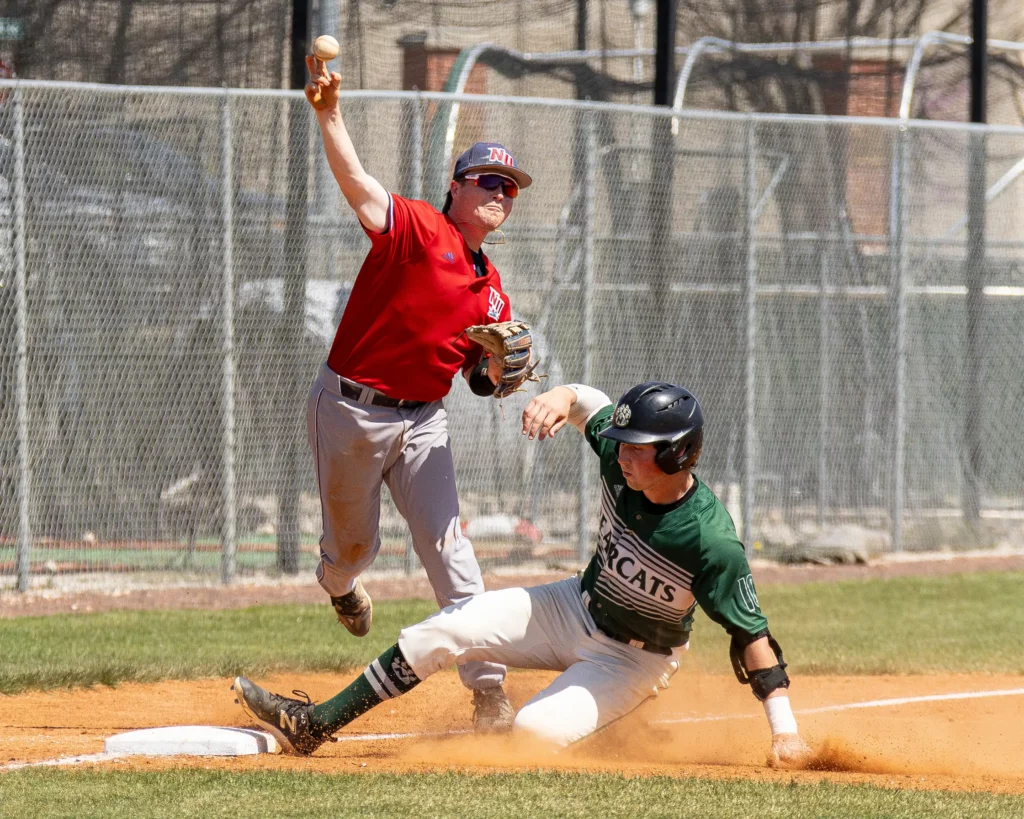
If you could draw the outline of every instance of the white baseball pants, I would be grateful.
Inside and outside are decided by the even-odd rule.
[[[623,717],[662,689],[679,667],[679,649],[665,657],[614,640],[598,630],[582,599],[579,579],[574,577],[551,584],[487,592],[455,604],[402,631],[397,644],[420,680],[454,663],[477,661],[499,662],[512,667],[563,671],[561,675],[523,706],[515,718],[514,728],[559,746],[566,746]]]
[[[412,409],[381,407],[352,400],[340,394],[340,377],[324,364],[310,390],[307,406],[307,428],[309,445],[314,457],[323,523],[317,579],[330,596],[340,596],[352,590],[357,577],[374,562],[381,545],[379,526],[382,481],[387,484],[397,508],[409,525],[413,547],[425,570],[440,608],[485,591],[480,570],[470,541],[461,532],[458,500],[446,412],[440,400]],[[459,668],[466,687],[481,689],[502,684],[506,668],[493,662],[475,662]]]

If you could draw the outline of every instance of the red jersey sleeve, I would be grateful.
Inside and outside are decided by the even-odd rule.
[[[372,243],[372,253],[386,254],[396,260],[408,258],[416,248],[427,244],[433,240],[438,230],[438,220],[442,218],[439,212],[427,202],[416,200],[410,200],[394,194],[389,194],[388,228],[384,231],[377,233],[362,226]]]

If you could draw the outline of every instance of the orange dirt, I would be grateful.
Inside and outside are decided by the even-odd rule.
[[[768,728],[759,704],[731,678],[683,670],[674,678],[672,687],[612,728],[558,755],[507,738],[445,733],[469,729],[470,697],[451,671],[434,676],[406,697],[376,709],[339,734],[341,738],[390,733],[434,734],[404,739],[349,740],[323,746],[312,758],[283,757],[124,759],[101,763],[116,768],[152,769],[190,765],[229,770],[286,769],[326,772],[420,772],[446,770],[477,772],[532,769],[553,769],[751,779],[761,781],[862,783],[885,787],[979,791],[1024,794],[1024,733],[1019,731],[1022,695],[941,701],[798,715],[802,732],[818,751],[811,771],[785,772],[768,769],[764,763],[769,745]],[[248,725],[224,679],[0,696],[0,769],[10,764],[102,752],[104,738],[122,731],[175,724]],[[790,695],[797,710],[857,702],[938,694],[1024,688],[1024,677],[1004,675],[884,677],[804,677],[796,680]],[[328,674],[281,676],[257,681],[277,691],[304,689],[317,701],[330,696],[350,679]],[[514,704],[520,705],[554,676],[539,672],[511,672],[508,689]],[[669,724],[662,719],[739,716],[735,719]]]

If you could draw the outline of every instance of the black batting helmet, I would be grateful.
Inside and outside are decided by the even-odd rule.
[[[668,475],[696,466],[702,447],[703,414],[697,399],[685,388],[662,381],[650,381],[635,386],[622,395],[615,408],[611,425],[599,433],[600,437],[636,445],[659,444],[654,462]]]

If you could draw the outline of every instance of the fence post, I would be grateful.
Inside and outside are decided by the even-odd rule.
[[[890,263],[894,311],[893,323],[895,356],[894,393],[894,424],[893,481],[891,493],[891,544],[894,551],[901,552],[903,547],[903,532],[906,406],[907,308],[904,208],[907,140],[908,134],[906,122],[900,126],[896,136],[890,211],[890,234],[891,238]]]
[[[581,291],[583,320],[582,325],[582,383],[591,385],[593,370],[592,361],[594,309],[593,301],[594,279],[594,235],[597,152],[594,113],[588,109],[583,114],[584,136],[585,140],[584,165],[582,246],[582,286]],[[589,479],[592,453],[586,439],[580,442],[579,512],[577,554],[581,562],[586,560],[593,546],[589,537]]]
[[[986,196],[987,134],[979,130],[968,134],[968,238],[964,277],[967,290],[965,306],[965,324],[964,443],[961,463],[962,485],[961,505],[964,522],[974,530],[979,524],[982,504],[984,458],[983,439],[986,348],[984,287],[987,280],[985,232],[986,228]]]
[[[222,232],[222,314],[221,343],[222,365],[222,505],[223,515],[221,580],[226,585],[233,581],[236,568],[236,525],[237,521],[235,467],[235,393],[234,324],[233,217],[233,135],[230,96],[225,91],[221,106]]]
[[[418,566],[418,559],[414,548],[411,534],[406,532],[404,545],[403,568],[404,572],[407,576],[413,574],[416,570]]]
[[[424,169],[423,162],[423,131],[424,121],[423,100],[421,94],[417,93],[413,102],[412,140],[411,151],[412,156],[411,165],[412,184],[410,194],[412,198],[419,200],[423,198]]]
[[[755,240],[757,219],[756,205],[758,200],[757,189],[756,121],[748,117],[745,170],[746,182],[746,217],[744,226],[746,258],[746,271],[743,290],[746,308],[745,341],[744,421],[745,425],[743,463],[743,488],[741,504],[742,538],[748,558],[753,552],[753,521],[755,505],[755,475],[756,463],[755,442],[756,334],[757,312],[757,269]]]
[[[423,199],[424,183],[423,145],[424,127],[424,102],[421,94],[417,93],[412,101],[411,136],[410,150],[411,158],[409,170],[409,196],[414,199],[419,200]],[[413,544],[411,535],[407,532],[405,537],[403,561],[403,570],[406,575],[411,575],[417,570],[419,563]]]
[[[16,554],[17,589],[22,592],[28,591],[29,585],[31,540],[30,517],[30,455],[27,364],[27,331],[28,317],[25,232],[26,228],[25,183],[24,124],[21,88],[14,88],[11,93],[14,123],[13,212],[13,241],[15,276],[15,308],[16,408],[18,478],[17,486],[18,526]]]
[[[829,479],[827,453],[827,448],[829,437],[829,396],[828,385],[831,368],[831,341],[829,323],[829,312],[830,302],[828,290],[828,271],[827,250],[832,246],[823,241],[820,245],[820,263],[819,342],[820,346],[819,359],[819,436],[818,459],[818,526],[824,528],[826,521],[826,511],[829,501]]]

